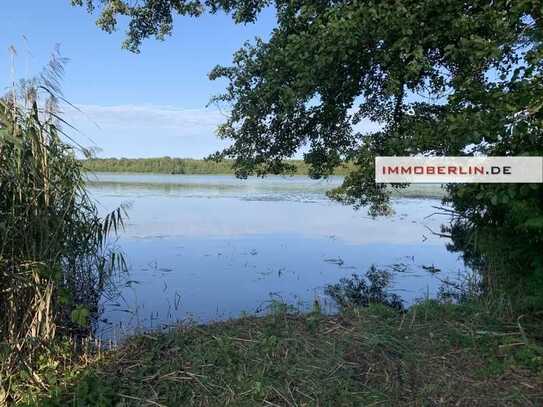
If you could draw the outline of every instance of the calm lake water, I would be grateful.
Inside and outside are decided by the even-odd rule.
[[[201,176],[103,173],[89,175],[90,191],[104,213],[124,203],[129,204],[127,226],[117,242],[125,254],[130,272],[120,280],[121,296],[113,301],[104,301],[104,313],[98,330],[103,337],[115,340],[137,329],[160,328],[179,321],[193,320],[203,322],[238,316],[242,313],[262,313],[274,298],[306,310],[316,299],[327,309],[333,310],[333,304],[323,293],[324,287],[354,273],[362,274],[372,265],[388,268],[393,274],[392,291],[400,295],[408,306],[420,298],[435,296],[443,279],[455,280],[466,271],[458,255],[446,250],[447,240],[433,235],[428,229],[439,231],[441,224],[449,221],[445,215],[432,215],[440,203],[438,199],[415,199],[399,198],[394,200],[395,216],[371,219],[363,209],[358,211],[326,199],[325,191],[339,184],[342,179],[312,180],[305,177],[270,177],[263,179],[238,180],[230,176]],[[441,270],[436,273],[428,272],[432,267]]]

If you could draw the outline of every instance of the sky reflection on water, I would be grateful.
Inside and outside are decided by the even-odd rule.
[[[444,215],[433,215],[441,202],[434,199],[398,199],[394,201],[395,216],[373,219],[363,210],[358,211],[328,200],[324,194],[326,190],[339,184],[340,178],[323,181],[316,181],[301,177],[239,180],[228,176],[202,176],[122,174],[92,175],[90,190],[104,212],[114,209],[123,202],[130,204],[127,228],[118,241],[124,252],[129,266],[129,275],[123,280],[122,297],[114,303],[107,303],[100,328],[104,337],[116,339],[136,328],[155,328],[189,318],[202,322],[239,316],[241,312],[260,313],[273,297],[304,309],[317,299],[329,309],[333,307],[323,293],[324,287],[354,273],[363,274],[373,263],[393,271],[393,289],[410,305],[418,298],[435,296],[442,279],[455,279],[466,270],[457,254],[447,252],[445,239],[433,235],[430,230],[439,231],[440,225],[448,220]],[[434,266],[441,270],[437,275],[425,271],[422,266]]]

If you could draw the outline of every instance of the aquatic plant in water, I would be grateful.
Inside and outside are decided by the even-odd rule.
[[[60,338],[70,339],[73,349],[90,332],[93,315],[97,313],[100,298],[108,288],[110,279],[115,270],[124,268],[124,259],[107,245],[107,235],[123,225],[122,207],[102,219],[98,214],[96,206],[87,194],[81,166],[76,157],[77,147],[61,129],[68,124],[61,118],[59,105],[64,100],[59,87],[65,60],[56,52],[40,77],[15,85],[0,101],[0,404],[17,401],[19,396],[34,387],[47,388],[47,377],[41,376],[39,369],[45,365],[55,366],[52,343]]]
[[[401,311],[404,307],[401,299],[397,294],[389,293],[386,289],[390,286],[391,276],[388,271],[379,269],[372,265],[366,273],[364,277],[354,274],[349,278],[342,278],[339,283],[328,285],[324,292],[331,297],[341,308],[366,307],[372,304],[382,304]]]

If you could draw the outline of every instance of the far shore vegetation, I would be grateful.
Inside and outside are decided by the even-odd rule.
[[[219,161],[202,159],[184,158],[162,157],[154,158],[93,158],[82,160],[83,168],[89,171],[98,172],[122,172],[145,173],[179,174],[192,175],[199,174],[206,175],[214,174],[227,175],[234,174],[233,161],[227,159]],[[293,175],[309,175],[309,166],[302,160],[287,160],[286,163],[293,167],[289,173]],[[347,175],[352,169],[349,164],[341,164],[335,168],[333,175]]]

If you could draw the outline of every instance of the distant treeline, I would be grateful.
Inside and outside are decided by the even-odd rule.
[[[86,170],[96,172],[128,172],[151,173],[184,174],[233,174],[232,164],[232,160],[225,160],[218,162],[199,159],[161,157],[159,158],[96,158],[83,160],[83,165]],[[302,160],[289,160],[287,161],[295,167],[294,175],[308,175],[308,165]],[[345,175],[348,171],[347,166],[336,168],[335,175]]]

